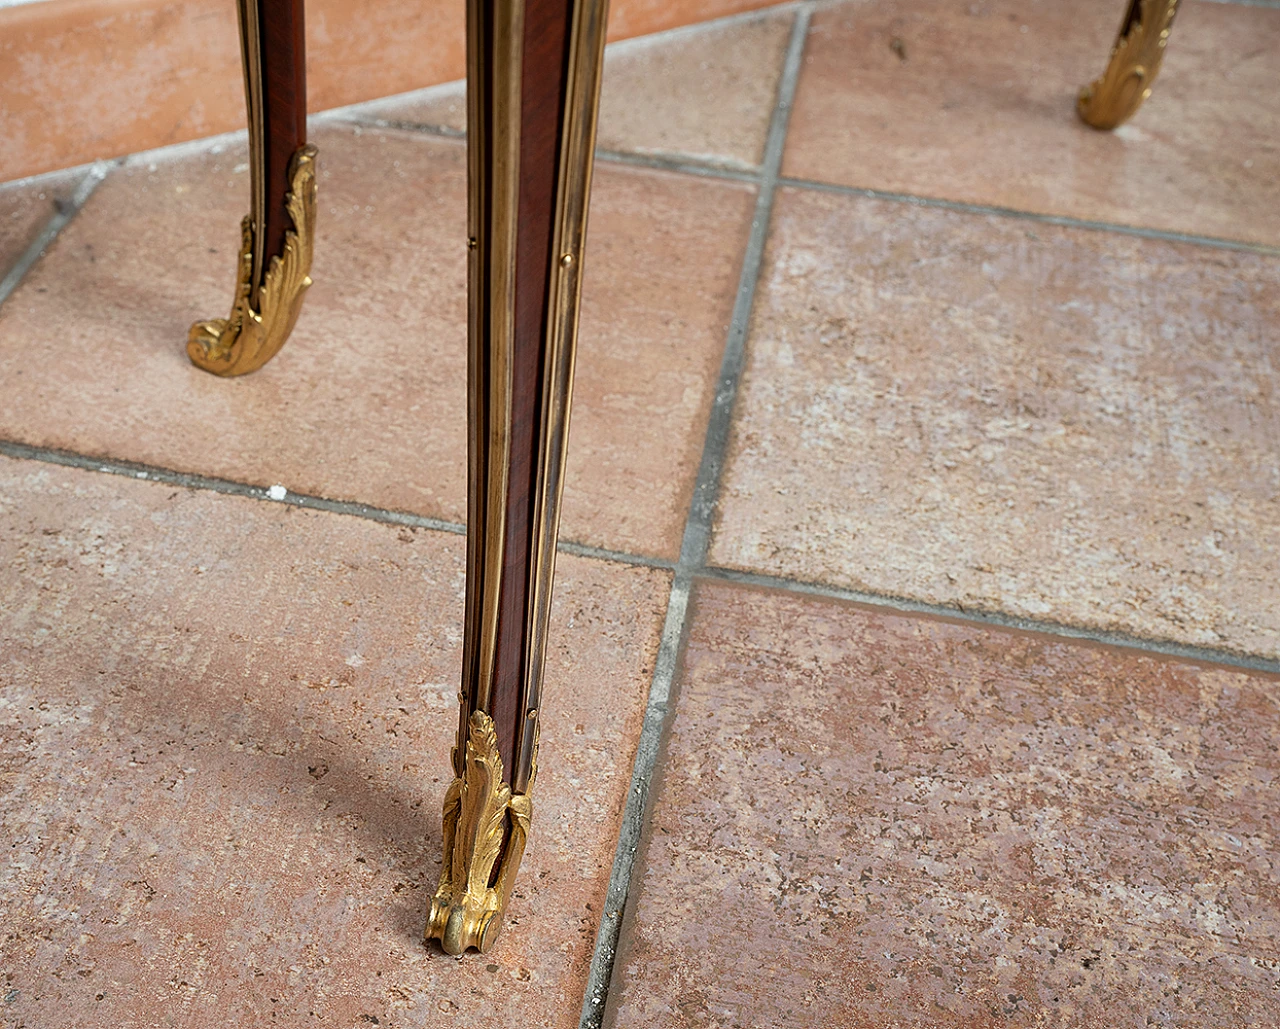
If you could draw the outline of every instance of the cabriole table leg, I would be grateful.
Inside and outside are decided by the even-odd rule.
[[[468,0],[469,320],[469,488],[465,633],[458,738],[453,754],[454,779],[444,799],[444,864],[425,932],[451,954],[490,949],[499,931],[529,832],[537,757],[543,655],[552,584],[576,339],[582,261],[605,31],[607,0]]]
[[[197,322],[190,329],[187,348],[192,363],[219,376],[237,376],[261,368],[281,349],[295,325],[310,278],[316,209],[315,148],[306,143],[306,102],[303,0],[237,0],[248,115],[250,152],[251,212],[243,221],[232,309],[228,318]]]

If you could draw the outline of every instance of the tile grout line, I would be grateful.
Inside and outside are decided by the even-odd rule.
[[[757,184],[761,181],[761,169],[745,166],[733,167],[726,163],[693,157],[675,152],[666,152],[646,154],[597,148],[595,155],[597,160],[613,163],[716,179]]]
[[[562,539],[557,544],[558,553],[641,567],[671,571],[675,570],[676,562],[669,559],[635,554]]]
[[[897,613],[926,615],[974,624],[1031,632],[1060,639],[1092,642],[1167,657],[1181,658],[1240,670],[1280,674],[1280,660],[1231,651],[1055,622],[1037,620],[986,609],[968,609],[955,605],[931,603],[891,594],[865,591],[764,573],[714,566],[704,566],[695,572],[695,578],[739,584],[783,592],[851,602]]]
[[[598,147],[594,152],[594,160],[709,178],[758,184],[760,180],[760,169],[744,166],[736,168],[724,163],[671,152],[644,154]],[[398,119],[363,118],[357,113],[331,118],[328,122],[363,128],[385,129],[452,140],[465,140],[466,132],[448,125],[424,123]]]
[[[925,602],[899,595],[860,590],[763,572],[701,564],[690,566],[690,577],[732,582],[785,592],[849,601],[869,606],[1021,630],[1068,639],[1082,640],[1229,667],[1280,674],[1280,660],[1250,654],[1018,616],[996,611]],[[219,493],[410,527],[465,536],[465,524],[370,505],[289,491],[279,501],[272,496],[269,488],[124,460],[92,457],[68,451],[0,439],[0,455],[133,479]],[[676,571],[677,561],[605,548],[569,540],[560,540],[557,551],[575,556],[667,571]]]
[[[64,203],[55,202],[55,211],[40,232],[0,281],[0,304],[4,303],[12,294],[29,271],[41,258],[63,229],[79,212],[95,190],[119,162],[100,162],[91,165],[76,187],[69,200]]]
[[[353,501],[339,501],[317,495],[286,491],[279,497],[272,494],[275,487],[260,487],[222,478],[181,472],[136,462],[106,458],[95,458],[59,449],[36,446],[0,439],[0,454],[14,459],[27,460],[119,476],[135,480],[159,483],[360,518],[371,521],[466,536],[466,525],[442,519],[389,509]],[[665,570],[674,570],[675,561],[609,549],[562,539],[557,548],[560,553],[623,564]]]
[[[678,659],[686,633],[690,591],[694,575],[705,563],[736,397],[745,362],[745,347],[781,165],[782,155],[812,8],[808,4],[798,8],[790,34],[765,147],[759,190],[705,437],[704,445],[677,562],[622,818],[610,878],[589,971],[579,1029],[601,1029],[637,852],[645,823],[650,789],[670,717],[669,703]]]
[[[969,214],[1000,217],[1092,231],[1100,231],[1227,250],[1251,252],[1274,257],[1280,256],[1280,246],[1256,243],[1099,221],[937,198],[788,177],[783,177],[779,184],[788,187],[906,204],[914,206],[934,208]],[[1225,3],[1237,0],[1220,0]]]
[[[1067,216],[862,187],[858,187],[788,176],[779,178],[778,184],[790,188],[892,202],[982,216],[1007,218],[1088,231],[1105,232],[1231,251],[1254,253],[1270,257],[1280,257],[1280,246]],[[598,148],[595,153],[596,160],[725,181],[756,183],[761,181],[761,170],[747,168],[736,169],[717,162],[672,153],[642,154]],[[389,119],[363,119],[358,114],[332,118],[331,122],[363,128],[378,128],[450,139],[465,139],[465,131],[448,126]],[[1204,0],[1217,3],[1236,4],[1245,0]],[[1261,6],[1263,0],[1251,0]]]

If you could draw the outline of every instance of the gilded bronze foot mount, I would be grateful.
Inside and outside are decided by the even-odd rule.
[[[306,291],[312,283],[310,276],[314,244],[316,201],[315,147],[307,143],[294,154],[289,169],[290,191],[284,201],[294,228],[286,232],[283,253],[272,256],[256,298],[251,295],[256,242],[253,216],[246,216],[241,226],[242,240],[237,266],[237,285],[229,318],[195,322],[189,332],[187,351],[193,364],[218,376],[239,376],[259,369],[283,347],[298,318]]]
[[[1179,0],[1131,0],[1104,74],[1079,92],[1077,110],[1082,120],[1092,127],[1103,130],[1114,129],[1130,118],[1150,95],[1166,49]]]
[[[477,710],[470,715],[463,776],[454,779],[447,792],[443,810],[444,862],[440,883],[433,899],[426,931],[427,939],[438,939],[446,952],[458,956],[471,947],[487,953],[497,938],[527,840],[532,814],[530,793],[514,794],[505,780],[494,723],[486,713]],[[531,791],[536,770],[536,741],[533,767],[527,787]]]

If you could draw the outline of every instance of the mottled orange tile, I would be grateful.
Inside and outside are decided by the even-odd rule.
[[[562,556],[553,610],[533,832],[503,935],[489,955],[452,959],[420,939],[441,859],[440,812],[455,732],[465,544],[457,537],[36,463],[0,461],[0,750],[0,831],[6,857],[0,879],[0,988],[6,1025],[63,1029],[132,1026],[539,1026],[576,1028],[669,585],[666,573]]]
[[[244,125],[243,88],[234,4],[207,0],[45,0],[0,10],[0,137],[6,141],[0,156],[0,179],[10,179],[238,129]],[[345,0],[311,0],[306,4],[309,106],[314,112],[447,82],[464,75],[464,5],[457,2],[401,0],[371,4]],[[764,7],[760,0],[615,0],[610,6],[610,39],[627,38]]]
[[[776,96],[778,78],[794,14],[784,10],[700,25],[611,45],[606,52],[597,143],[606,150],[700,160],[749,169],[760,163]],[[466,131],[465,84],[460,81],[409,96],[392,98],[363,106],[358,115],[461,133]]]
[[[1073,109],[1078,89],[1102,73],[1125,5],[1121,0],[978,0],[960,5],[941,0],[855,0],[816,12],[805,55],[784,165],[786,175],[854,186],[1280,245],[1280,105],[1276,104],[1280,48],[1280,9],[1193,0],[1183,3],[1153,96],[1127,125],[1114,133],[1099,133],[1080,122]]]
[[[1274,356],[1280,343],[1280,258],[847,196],[782,190],[759,289],[711,554],[712,562],[920,600],[1280,657],[1280,411],[1275,400]]]
[[[671,29],[684,25],[713,20],[774,6],[764,0],[624,0],[609,4],[609,40],[625,39]]]
[[[1279,1024],[1280,882],[1273,814],[1280,803],[1280,746],[1274,678],[1035,635],[900,615],[835,602],[705,583],[698,584],[673,723],[614,972],[607,1025],[624,1029],[756,1026],[943,1029],[1004,1026],[1121,1029],[1154,1025],[1225,1029]]]
[[[0,9],[0,95],[6,99],[0,111],[0,137],[6,141],[0,159],[0,178],[13,178],[239,128],[244,124],[244,96],[234,4],[202,0],[49,0]]]
[[[455,141],[334,126],[320,130],[318,230],[313,286],[292,339],[270,366],[243,379],[221,380],[190,367],[184,352],[188,324],[197,317],[224,316],[229,307],[239,220],[248,204],[248,177],[242,149],[197,150],[124,167],[104,184],[0,311],[0,434],[26,442],[363,502],[458,521],[465,521],[465,146]],[[608,166],[598,170],[586,260],[583,315],[562,529],[567,538],[600,546],[674,557],[678,550],[754,199],[747,186]]]

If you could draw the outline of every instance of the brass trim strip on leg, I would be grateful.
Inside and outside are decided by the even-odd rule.
[[[236,0],[242,51],[242,67],[244,75],[250,158],[251,205],[250,216],[254,239],[260,239],[265,230],[266,212],[265,122],[263,88],[261,26],[258,0]],[[261,254],[255,251],[249,279],[250,284],[261,283],[263,271]]]
[[[1159,71],[1180,0],[1131,0],[1103,76],[1081,90],[1076,108],[1083,121],[1100,130],[1114,129],[1130,118],[1150,95]]]
[[[488,450],[478,442],[488,437],[486,391],[474,384],[487,382],[486,321],[488,311],[486,268],[490,245],[486,228],[489,191],[485,176],[488,133],[481,128],[491,86],[483,77],[483,41],[486,33],[484,4],[470,0],[466,3],[467,118],[470,129],[467,142],[468,172],[468,377],[467,400],[468,449],[467,566],[469,575],[477,573],[483,579],[487,546]],[[474,699],[465,689],[479,680],[479,642],[483,612],[478,593],[468,589],[465,600],[462,679],[463,689],[459,691],[459,725],[452,760],[455,778],[464,775],[465,749],[470,713]]]
[[[515,306],[521,131],[521,90],[523,54],[524,0],[501,0],[492,4],[494,45],[490,65],[493,76],[492,135],[488,143],[492,170],[486,228],[490,250],[486,264],[489,273],[487,335],[478,342],[487,351],[489,404],[488,439],[480,444],[490,452],[485,520],[487,545],[478,677],[475,685],[476,709],[489,710],[492,692],[505,542],[503,532],[495,529],[505,524],[510,471],[509,448],[511,438],[512,392],[511,364],[515,343]],[[496,466],[491,459],[496,453],[500,458]]]
[[[467,0],[468,105],[469,109],[468,174],[469,325],[468,418],[469,439],[468,550],[469,575],[458,742],[454,758],[455,775],[462,776],[471,712],[490,710],[505,540],[501,527],[506,518],[512,402],[510,364],[515,335],[514,309],[520,155],[520,106],[524,6],[522,0]],[[492,112],[492,124],[486,124],[485,110]]]
[[[524,738],[513,779],[516,790],[523,790],[532,770],[547,627],[551,599],[573,382],[580,303],[582,255],[587,222],[606,29],[607,3],[586,1],[575,4],[570,32],[567,88],[558,159],[559,163],[550,275],[540,433],[545,444],[540,453],[534,511],[535,538],[530,550],[532,562],[527,618],[529,627],[524,665],[527,670],[523,702]]]

